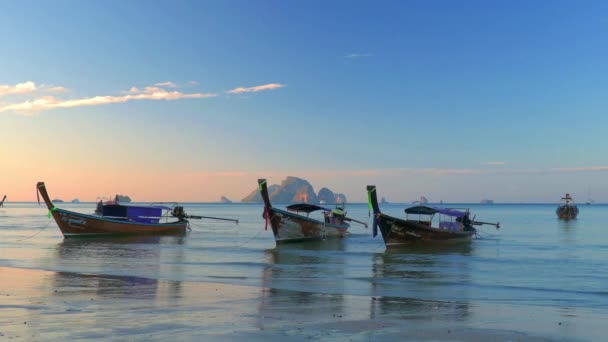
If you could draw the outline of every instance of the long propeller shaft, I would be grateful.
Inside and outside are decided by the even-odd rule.
[[[234,222],[238,224],[240,220],[236,219],[223,218],[217,217],[205,216],[187,215],[186,218],[201,219],[210,219],[226,221]]]
[[[490,225],[494,226],[498,228],[500,228],[500,223],[492,223],[477,221],[473,221],[472,224],[475,225]]]
[[[367,223],[363,222],[347,217],[343,218],[347,221],[350,221],[358,223],[364,225],[366,229],[368,227]]]

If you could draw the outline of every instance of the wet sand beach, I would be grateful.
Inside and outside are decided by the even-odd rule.
[[[347,341],[431,340],[450,341],[531,341],[572,340],[571,329],[586,328],[579,325],[591,317],[554,317],[550,319],[542,313],[527,312],[522,309],[495,306],[491,312],[484,312],[487,308],[456,303],[409,300],[401,298],[336,295],[210,283],[166,281],[134,277],[52,272],[1,267],[0,272],[0,338],[4,340],[47,341],[89,340],[104,341],[228,340],[243,341],[259,340],[306,341],[310,340]],[[601,321],[596,321],[596,328],[601,328]],[[482,316],[492,314],[490,319]],[[594,324],[589,320],[585,325]]]

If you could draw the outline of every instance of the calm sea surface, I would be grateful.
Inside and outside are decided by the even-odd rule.
[[[192,221],[192,230],[184,237],[151,237],[64,239],[54,221],[47,217],[47,209],[32,203],[8,203],[6,208],[0,208],[0,266],[86,274],[100,274],[162,280],[225,283],[313,293],[385,297],[434,301],[458,302],[464,305],[521,305],[538,308],[539,312],[546,309],[563,310],[575,315],[578,310],[590,310],[608,319],[608,205],[580,205],[580,218],[568,222],[557,220],[555,213],[556,205],[468,205],[481,221],[501,221],[501,230],[488,226],[480,228],[480,237],[469,244],[438,248],[402,248],[386,250],[380,236],[373,240],[371,231],[353,223],[350,236],[343,239],[309,243],[300,243],[276,247],[270,230],[265,231],[261,204],[186,204],[185,209],[189,214],[239,218],[239,225],[209,220]],[[369,222],[367,206],[363,204],[352,204],[348,207],[349,217]],[[60,203],[58,207],[91,214],[95,204]],[[383,212],[402,217],[404,205],[382,205]]]

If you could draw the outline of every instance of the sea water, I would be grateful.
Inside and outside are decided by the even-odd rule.
[[[191,229],[185,236],[135,236],[115,238],[80,238],[64,239],[55,222],[47,217],[47,209],[35,203],[7,203],[5,208],[0,208],[0,266],[48,271],[132,277],[143,279],[231,284],[315,294],[336,294],[391,299],[383,302],[382,310],[428,310],[424,304],[403,306],[398,302],[435,303],[458,303],[456,315],[470,315],[471,307],[479,314],[495,307],[526,308],[525,312],[543,312],[562,317],[592,316],[601,320],[608,317],[608,205],[581,205],[579,218],[568,221],[559,220],[555,215],[556,204],[444,205],[451,207],[469,207],[478,221],[501,222],[500,230],[488,225],[481,227],[477,238],[469,243],[444,246],[385,248],[381,236],[372,237],[372,229],[353,223],[346,238],[276,246],[270,228],[266,231],[261,204],[216,204],[184,203],[186,213],[239,219],[239,224],[210,220],[192,220]],[[350,204],[347,208],[349,217],[371,223],[366,204]],[[92,214],[95,203],[60,203],[59,208]],[[404,204],[386,204],[381,208],[386,214],[403,217]],[[503,314],[512,321],[516,315],[490,312],[485,325],[491,327]],[[573,335],[595,336],[581,330]],[[527,318],[521,317],[521,324],[526,324]],[[378,310],[374,305],[366,310]]]

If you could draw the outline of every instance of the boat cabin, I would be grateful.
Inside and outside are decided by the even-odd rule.
[[[296,212],[299,216],[302,213],[306,214],[306,217],[309,217],[310,213],[318,211],[322,211],[323,215],[323,219],[325,223],[329,224],[338,225],[343,225],[346,213],[344,206],[336,205],[336,209],[331,209],[315,205],[303,203],[299,204],[294,204],[286,207],[288,211]]]
[[[466,230],[465,227],[470,225],[470,221],[468,212],[453,209],[445,208],[422,206],[416,206],[405,209],[406,217],[406,221],[414,222],[434,228],[442,229],[450,231],[461,231]],[[433,218],[437,216],[437,224],[433,225]]]
[[[136,205],[112,204],[102,205],[102,211],[101,216],[112,219],[147,224],[158,224],[163,216],[163,211],[171,210],[171,207],[151,205],[150,206]]]

